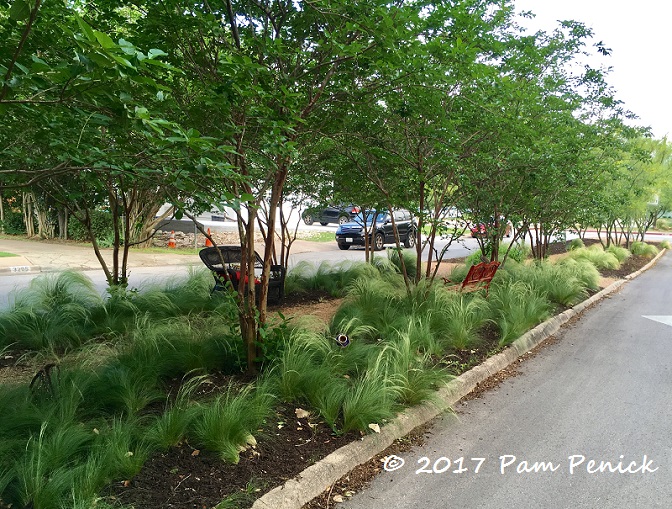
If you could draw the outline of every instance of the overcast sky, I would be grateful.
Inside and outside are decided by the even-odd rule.
[[[614,68],[607,81],[617,90],[617,98],[624,102],[626,108],[640,116],[637,125],[651,126],[654,137],[659,138],[672,133],[672,104],[670,91],[672,86],[672,68],[669,49],[672,44],[669,25],[672,21],[672,0],[514,0],[518,10],[528,10],[538,14],[534,21],[524,22],[524,26],[549,31],[557,25],[557,20],[571,19],[582,22],[594,30],[594,42],[604,41],[605,46],[612,49],[612,55],[599,60]]]

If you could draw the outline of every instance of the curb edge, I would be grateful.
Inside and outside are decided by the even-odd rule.
[[[662,249],[652,260],[639,270],[613,283],[599,292],[566,311],[549,319],[533,328],[516,340],[506,349],[457,377],[437,392],[437,399],[432,403],[424,403],[403,411],[389,423],[382,428],[380,433],[366,435],[361,440],[345,445],[309,467],[293,478],[268,492],[254,502],[251,509],[298,509],[324,492],[335,482],[359,465],[364,463],[390,446],[395,440],[404,436],[415,428],[424,424],[450,408],[455,403],[475,389],[477,385],[514,362],[524,354],[558,331],[560,327],[592,305],[618,290],[627,282],[652,267],[668,250]]]

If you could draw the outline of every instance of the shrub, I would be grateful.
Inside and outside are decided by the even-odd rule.
[[[643,256],[648,258],[652,258],[659,252],[657,248],[653,245],[642,242],[636,241],[631,244],[630,250],[633,255]]]
[[[518,263],[521,263],[531,255],[531,247],[524,243],[517,242],[509,249],[510,243],[500,243],[499,248],[499,261],[503,260],[508,249],[507,263],[512,260]],[[465,261],[467,266],[468,267],[482,262],[483,252],[478,250],[467,257]],[[486,244],[486,252],[485,256],[489,261],[492,250],[491,245]]]
[[[672,229],[672,221],[668,218],[659,218],[656,222],[656,228],[660,230],[668,230]]]
[[[668,240],[665,240],[661,242],[660,247],[663,249],[672,249],[672,246]]]
[[[512,260],[518,263],[521,263],[530,257],[532,251],[530,246],[524,243],[520,243],[518,242],[511,247],[508,256],[508,260]],[[509,247],[509,244],[501,244],[500,247],[500,258],[503,258],[504,254]]]
[[[91,214],[92,231],[98,241],[103,241],[102,244],[107,244],[107,239],[111,239],[113,235],[112,215],[106,211],[95,210]],[[71,215],[68,221],[68,235],[70,239],[80,241],[90,241],[91,239],[88,232],[82,223]]]
[[[26,230],[25,225],[23,220],[23,216],[21,212],[15,212],[10,209],[8,210],[6,207],[4,215],[4,221],[0,222],[0,230],[7,234],[12,235],[26,235]]]
[[[394,248],[387,248],[387,254],[388,258],[392,263],[398,272],[402,272],[401,260],[403,259],[406,270],[408,276],[412,278],[415,273],[415,269],[417,261],[417,253],[413,250],[401,250]]]

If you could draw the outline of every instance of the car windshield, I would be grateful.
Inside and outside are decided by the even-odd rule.
[[[364,215],[366,215],[366,220],[367,224],[371,224],[375,216],[375,222],[379,223],[380,222],[384,222],[387,215],[387,212],[379,212],[371,210],[363,212],[359,212],[353,220],[359,224],[364,224]]]

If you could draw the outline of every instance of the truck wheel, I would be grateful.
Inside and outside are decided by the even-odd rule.
[[[351,246],[350,244],[340,243],[338,243],[338,246],[340,250],[348,250]]]
[[[303,220],[306,225],[312,225],[314,221],[311,214],[306,214],[303,216]]]

